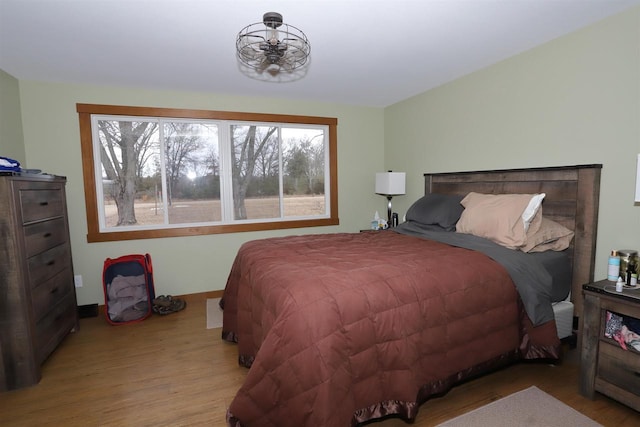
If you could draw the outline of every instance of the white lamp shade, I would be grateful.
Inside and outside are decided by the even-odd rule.
[[[636,202],[640,202],[640,154],[638,154],[637,169],[636,183],[635,200]]]
[[[403,172],[384,172],[382,173],[376,173],[375,193],[383,195],[401,195],[405,194],[405,178],[406,174]]]

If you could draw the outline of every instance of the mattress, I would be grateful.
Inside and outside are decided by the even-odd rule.
[[[556,325],[558,336],[561,339],[571,336],[573,333],[573,319],[574,305],[569,301],[561,301],[552,304]]]
[[[571,265],[566,251],[559,252],[550,251],[528,254],[542,264],[548,271],[552,278],[552,285],[551,302],[554,303],[567,300],[571,289],[572,277]]]
[[[569,258],[566,252],[560,252],[549,251],[545,252],[530,254],[534,257],[548,270],[552,278],[552,305],[558,336],[561,339],[571,336],[573,333],[573,319],[574,305],[569,300],[572,278],[572,272],[570,266]]]

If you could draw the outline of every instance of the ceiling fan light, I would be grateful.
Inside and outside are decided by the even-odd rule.
[[[263,22],[247,25],[238,34],[236,41],[236,50],[239,61],[245,66],[261,72],[267,67],[278,67],[280,71],[291,72],[305,65],[308,61],[310,50],[310,44],[305,34],[296,27],[283,23],[282,15],[276,12],[268,12],[263,15]]]

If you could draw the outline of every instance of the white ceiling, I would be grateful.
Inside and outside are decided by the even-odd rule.
[[[514,55],[639,4],[640,0],[299,0],[247,1],[243,0],[0,0],[0,68],[20,80],[29,80],[127,86],[240,95],[289,98],[383,107],[420,93]],[[265,76],[248,77],[240,71],[235,54],[235,37],[242,27],[262,20],[262,15],[269,11],[281,12],[285,22],[304,30],[311,43],[311,61],[303,73],[265,82]]]

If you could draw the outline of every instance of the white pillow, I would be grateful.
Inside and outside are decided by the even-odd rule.
[[[524,227],[525,234],[528,230],[531,222],[538,211],[539,210],[544,198],[547,195],[544,193],[534,194],[528,205],[525,209],[522,214],[522,218]]]

